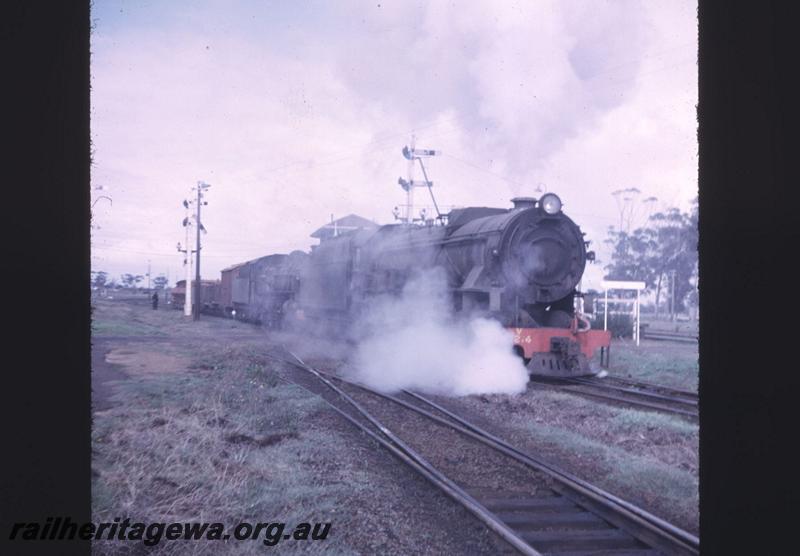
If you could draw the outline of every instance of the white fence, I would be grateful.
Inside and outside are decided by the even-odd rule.
[[[622,314],[631,316],[633,320],[633,337],[638,347],[640,340],[640,292],[646,288],[645,282],[633,281],[603,281],[604,296],[595,300],[595,303],[603,302],[604,324],[604,330],[608,330],[608,314]],[[615,292],[624,291],[636,291],[636,298],[613,297],[609,297],[609,291]],[[618,310],[611,310],[609,304],[616,305]]]

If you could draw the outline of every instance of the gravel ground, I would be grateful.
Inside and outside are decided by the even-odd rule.
[[[260,519],[332,521],[333,527],[328,542],[278,544],[279,552],[333,552],[351,554],[498,554],[509,548],[467,512],[306,393],[277,386],[264,353],[286,344],[313,365],[328,369],[342,368],[349,346],[338,343],[274,333],[222,319],[208,318],[189,324],[178,311],[152,311],[145,305],[98,302],[95,312],[93,370],[95,424],[93,473],[96,510],[105,517],[132,514],[153,518],[171,515],[162,511],[181,498],[182,484],[206,473],[213,484],[216,471],[202,461],[243,454],[237,464],[242,482],[184,507],[183,519],[200,514],[211,520],[224,518],[215,508],[255,504]],[[697,426],[676,418],[629,410],[530,386],[525,394],[435,398],[441,403],[515,445],[638,504],[688,530],[697,533]],[[476,492],[489,489],[535,496],[543,483],[528,468],[507,462],[500,455],[473,447],[454,431],[432,434],[432,424],[389,403],[364,402],[438,467]],[[250,553],[249,543],[174,545],[157,546],[163,553],[228,554]],[[164,474],[163,459],[178,457],[186,466],[168,470],[176,487],[154,480]],[[136,461],[144,489],[134,501],[130,494],[131,461]],[[669,371],[675,385],[686,384],[683,368],[675,365]],[[631,371],[644,354],[630,350],[625,359]],[[288,422],[278,430],[258,423],[263,419]],[[96,553],[119,553],[118,547],[98,546]],[[174,454],[177,439],[187,453]]]
[[[283,338],[269,339],[254,329],[216,318],[189,325],[178,312],[152,311],[146,306],[98,301],[95,312],[97,334],[93,347],[93,508],[95,521],[111,521],[116,517],[147,521],[223,521],[227,526],[242,521],[285,521],[289,527],[302,521],[333,523],[327,540],[320,542],[284,542],[271,548],[252,542],[164,542],[150,548],[135,542],[95,542],[95,554],[248,554],[256,551],[357,554],[500,554],[509,548],[467,512],[307,393],[278,381],[259,355]]]
[[[359,489],[353,489],[341,503],[335,523],[344,544],[363,554],[487,554],[514,553],[507,546],[471,515],[417,474],[406,467],[373,441],[359,432],[337,414],[326,412],[317,416],[317,426],[337,439],[338,450],[323,454],[315,464],[320,475],[357,476],[365,472],[370,478]]]
[[[698,427],[679,418],[608,406],[575,396],[537,388],[533,384],[525,394],[516,396],[494,395],[457,398],[430,397],[435,401],[527,452],[608,490],[695,534],[699,531],[698,498]]]
[[[542,493],[549,494],[550,477],[519,464],[450,428],[433,422],[393,403],[349,386],[339,384],[341,388],[390,430],[417,451],[430,463],[468,491],[501,492],[516,496],[532,497]],[[303,380],[302,371],[285,370],[298,382],[308,383],[314,388],[313,381]],[[327,397],[352,413],[352,409],[332,395]]]
[[[522,395],[483,395],[460,397],[434,396],[430,398],[527,452],[608,490],[695,534],[699,532],[699,484],[698,471],[699,427],[679,417],[621,407],[531,384]],[[636,346],[627,344],[618,347],[618,367],[612,370],[620,375],[649,380],[691,390],[696,380],[696,360],[692,346]],[[317,368],[333,371],[347,369],[342,360],[319,354],[325,350],[310,350],[305,360]]]

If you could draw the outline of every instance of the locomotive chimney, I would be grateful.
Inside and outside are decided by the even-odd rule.
[[[532,197],[516,197],[510,200],[514,206],[513,210],[522,210],[532,208],[534,208],[536,204],[536,199]]]

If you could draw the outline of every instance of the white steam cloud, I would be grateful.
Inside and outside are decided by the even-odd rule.
[[[520,358],[512,352],[512,335],[496,321],[478,316],[460,319],[454,318],[449,304],[445,280],[441,272],[427,272],[409,281],[400,297],[389,297],[375,301],[358,326],[367,338],[358,345],[354,358],[354,376],[350,377],[383,392],[395,392],[404,388],[432,394],[460,396],[483,393],[520,393],[526,389],[528,374]]]

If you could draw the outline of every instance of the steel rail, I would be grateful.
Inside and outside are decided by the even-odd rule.
[[[301,364],[279,359],[285,363],[302,368],[317,375],[331,387],[335,388],[326,377],[358,388],[393,402],[487,445],[521,463],[551,476],[562,486],[580,497],[585,497],[595,507],[594,511],[620,528],[629,532],[647,544],[661,549],[666,542],[672,549],[676,548],[690,554],[699,554],[699,538],[648,512],[569,473],[536,458],[512,446],[501,439],[469,422],[438,404],[416,393],[404,390],[404,393],[437,410],[446,415],[456,423],[449,421],[394,396],[376,391],[368,387],[310,367],[298,358]],[[626,521],[615,520],[613,514],[623,517]],[[597,512],[597,506],[606,513]]]
[[[698,335],[689,335],[675,334],[656,332],[650,332],[644,331],[641,336],[641,339],[659,341],[672,341],[682,343],[688,343],[697,344],[699,341]]]
[[[346,401],[360,414],[383,434],[390,442],[380,437],[361,423],[323,397],[321,398],[349,421],[414,469],[446,494],[455,500],[518,551],[529,556],[541,556],[541,554],[496,516],[460,487],[442,473],[382,424],[351,397],[326,378],[327,373],[319,371],[308,365],[294,353],[288,352],[299,361],[296,363],[278,358],[273,358],[309,372]],[[298,384],[299,387],[309,390]]]
[[[668,395],[655,392],[649,392],[645,390],[638,390],[634,388],[628,388],[618,385],[603,383],[603,379],[595,380],[578,377],[570,377],[562,379],[572,383],[590,386],[608,390],[614,390],[618,391],[655,399],[692,406],[698,406],[698,399],[687,399],[678,395]],[[643,388],[653,388],[648,386]],[[669,390],[665,386],[664,390]]]
[[[688,404],[692,409],[684,409],[673,407],[654,401],[649,401],[645,398],[656,398],[651,393],[635,391],[631,391],[627,397],[605,392],[587,390],[581,387],[596,388],[602,390],[621,390],[612,386],[593,384],[584,384],[580,382],[575,382],[570,378],[559,379],[562,383],[535,379],[531,379],[539,383],[553,386],[562,391],[621,403],[632,406],[637,406],[662,412],[688,417],[692,419],[698,419],[697,403]],[[687,405],[685,400],[667,398],[670,402]]]
[[[647,389],[647,388],[661,390],[670,392],[677,396],[683,396],[688,398],[697,399],[698,395],[697,392],[675,388],[671,386],[648,381],[635,380],[611,374],[602,379],[592,378],[585,379],[591,381],[599,381],[612,380],[632,386]]]
[[[588,490],[604,500],[619,506],[632,513],[670,535],[680,539],[695,550],[699,550],[699,538],[684,530],[598,487],[589,483],[570,473],[549,464],[516,448],[494,435],[467,421],[453,412],[415,392],[404,390],[406,394],[436,409],[449,417],[464,427],[471,430],[485,438],[513,452],[519,457],[518,461],[540,468],[571,487],[575,485]]]
[[[364,385],[352,382],[337,376],[317,371],[337,380],[393,402],[485,444],[521,463],[551,476],[564,486],[602,505],[655,535],[673,544],[677,544],[687,552],[694,554],[699,552],[699,538],[644,510],[565,471],[561,470],[518,449],[499,438],[469,422],[438,404],[416,393],[406,390],[404,393],[440,411],[456,422],[449,421],[394,396],[374,390]],[[651,544],[658,540],[651,537],[645,541]],[[624,525],[614,524],[624,529]]]
[[[694,419],[698,419],[699,415],[697,411],[675,408],[662,404],[641,400],[633,399],[629,397],[617,396],[609,393],[593,392],[581,389],[575,386],[566,386],[561,388],[562,391],[574,393],[579,395],[592,397],[614,401],[633,406],[637,406],[660,411],[664,413],[668,413],[685,416]]]
[[[552,476],[564,485],[595,501],[607,506],[611,505],[620,506],[611,508],[614,512],[621,513],[629,520],[636,521],[638,517],[648,523],[643,526],[657,534],[667,533],[685,543],[683,548],[692,552],[699,546],[699,539],[644,510],[570,474],[546,463],[516,448],[488,432],[468,422],[462,418],[428,399],[408,390],[403,392],[446,414],[459,424],[452,423],[393,396],[373,391],[373,393],[394,402],[486,444],[521,463]],[[361,389],[363,385],[353,384]]]

